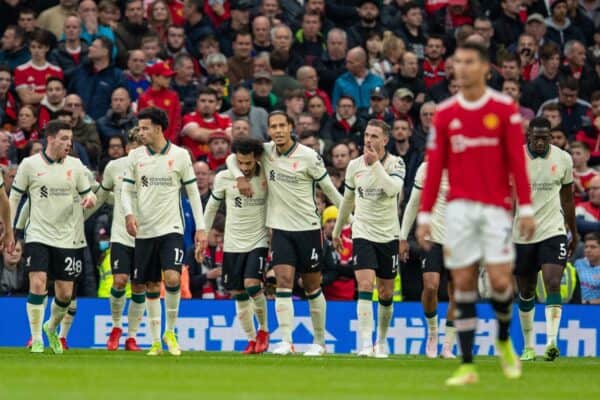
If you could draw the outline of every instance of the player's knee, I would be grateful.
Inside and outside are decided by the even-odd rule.
[[[154,293],[160,292],[160,282],[150,282],[146,284],[146,288],[145,289],[147,292]],[[165,282],[168,287],[168,283],[166,280]]]
[[[437,294],[439,286],[439,282],[432,280],[424,280],[423,285],[423,289],[424,293],[428,296],[437,296]]]
[[[512,286],[512,281],[510,276],[508,277],[497,277],[493,280],[490,283],[493,291],[497,292],[499,293],[504,292]]]
[[[113,287],[116,289],[121,290],[125,289],[126,286],[128,281],[128,276],[123,274],[115,274],[117,275],[113,275]]]
[[[561,280],[562,276],[560,275],[556,275],[558,276],[551,276],[546,278],[544,283],[545,285],[546,291],[549,293],[556,293],[560,292]]]
[[[132,293],[139,294],[144,294],[146,290],[146,285],[142,284],[132,284]]]
[[[385,305],[393,301],[393,291],[391,290],[381,289],[383,290],[378,291],[379,302]]]
[[[277,288],[288,289],[293,289],[294,284],[293,277],[294,276],[289,276],[286,274],[278,274],[280,275],[276,275]]]
[[[180,285],[180,275],[178,274],[165,274],[165,285],[168,287],[175,287]]]
[[[358,282],[358,291],[365,292],[373,292],[374,288],[373,282],[369,280],[363,280]]]

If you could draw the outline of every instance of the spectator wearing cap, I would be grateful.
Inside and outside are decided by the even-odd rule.
[[[585,45],[578,41],[574,40],[566,43],[564,48],[565,62],[560,68],[560,74],[563,76],[570,76],[577,80],[579,84],[579,97],[587,101],[590,99],[592,93],[596,90],[600,88],[600,79],[593,69],[586,61],[587,55]]]
[[[49,62],[61,68],[67,81],[78,66],[87,59],[88,49],[88,45],[80,39],[81,29],[81,21],[78,16],[73,15],[66,18],[64,24],[64,38],[59,42],[57,47],[53,49],[48,57]]]
[[[287,91],[302,88],[299,82],[287,73],[287,69],[289,61],[289,54],[276,50],[270,54],[269,59],[272,71],[272,91],[279,99],[283,99]]]
[[[168,127],[164,133],[165,138],[174,143],[178,143],[181,126],[181,106],[179,98],[177,94],[174,90],[169,89],[171,80],[175,73],[167,64],[161,61],[147,68],[146,71],[151,80],[151,87],[142,94],[138,100],[138,110],[140,111],[146,108],[155,107],[162,109],[167,113],[169,123]]]
[[[425,59],[423,62],[422,67],[425,85],[427,89],[442,81],[446,75],[444,57],[446,51],[443,40],[440,36],[431,35],[427,40],[425,48]]]
[[[406,88],[397,89],[392,98],[391,112],[393,113],[395,119],[405,119],[410,122],[411,129],[413,126],[413,121],[411,115],[411,110],[413,107],[415,98],[414,93],[410,90]]]
[[[250,19],[250,10],[252,9],[253,5],[251,0],[230,0],[230,8],[231,18],[223,23],[217,31],[217,38],[218,38],[221,51],[228,57],[230,57],[235,54],[234,43],[238,33],[245,32],[251,32]]]
[[[425,100],[425,94],[427,91],[424,81],[419,75],[419,65],[417,56],[411,52],[405,52],[401,60],[399,74],[394,78],[386,83],[385,86],[389,94],[393,94],[400,88],[405,88],[411,91],[414,95],[415,103],[423,103]]]
[[[580,29],[585,39],[587,39],[583,42],[587,45],[591,45],[593,42],[593,37],[595,29],[594,23],[586,14],[583,8],[580,3],[583,3],[580,1],[571,0],[567,2],[567,8],[568,10],[567,15],[572,24]]]
[[[297,80],[304,90],[305,98],[307,99],[313,96],[320,96],[324,100],[327,112],[329,115],[333,115],[333,108],[330,99],[328,95],[325,91],[318,88],[319,78],[317,72],[315,68],[311,66],[303,66],[298,69],[296,76]]]
[[[94,40],[89,48],[88,61],[81,64],[73,73],[68,86],[68,92],[73,93],[77,93],[82,99],[91,118],[97,119],[105,115],[110,107],[112,92],[118,87],[129,87],[122,71],[111,63],[111,56],[113,45],[109,39],[101,37]]]
[[[546,20],[547,30],[545,38],[549,41],[556,43],[562,49],[567,42],[571,40],[577,40],[581,42],[585,42],[585,38],[581,30],[577,26],[573,25],[568,16],[567,0],[551,0],[550,9],[550,16]]]
[[[562,119],[562,125],[568,137],[571,138],[580,130],[584,121],[588,116],[591,110],[591,104],[579,98],[579,83],[572,77],[568,76],[559,80],[558,91],[558,97],[547,101],[540,107],[539,115],[545,104],[558,104]]]
[[[351,49],[358,46],[365,48],[367,39],[371,34],[376,33],[383,37],[384,28],[379,19],[380,13],[381,1],[377,0],[359,0],[357,6],[357,10],[360,20],[359,22],[351,26],[348,30],[348,44]]]
[[[518,40],[518,38],[523,32],[523,25],[519,18],[519,16],[521,9],[521,0],[501,0],[500,4],[502,11],[499,17],[494,22],[494,41],[501,44],[505,48],[507,48]]]
[[[126,68],[128,57],[130,51],[141,48],[141,39],[151,31],[145,22],[143,5],[142,0],[127,0],[124,11],[124,18],[117,25],[114,31],[117,48],[118,52],[117,63],[120,67]]]
[[[98,119],[96,123],[96,127],[100,137],[104,151],[107,150],[109,141],[113,137],[121,137],[126,140],[128,137],[128,133],[137,123],[137,119],[131,108],[131,100],[127,88],[118,88],[113,91],[111,98],[111,106],[106,115]]]
[[[295,42],[292,47],[291,54],[298,55],[301,60],[301,64],[308,65],[314,65],[316,61],[320,58],[325,51],[326,47],[326,41],[322,32],[322,17],[318,12],[312,11],[305,11],[302,17],[301,27],[295,34]],[[290,72],[295,73],[295,70]]]
[[[341,75],[347,72],[346,63],[345,64],[347,49],[347,36],[346,32],[338,28],[334,28],[327,33],[326,50],[314,65],[319,77],[319,87],[328,93],[332,93],[335,81]]]
[[[139,50],[133,50],[129,52],[127,62],[127,69],[123,72],[131,98],[133,102],[137,102],[139,96],[149,88],[151,84],[149,78],[146,73],[146,57],[143,51]]]
[[[378,86],[372,90],[370,96],[371,102],[371,106],[368,113],[367,120],[376,119],[381,120],[385,122],[391,126],[395,118],[393,113],[389,109],[389,98],[387,93],[384,87]]]
[[[524,27],[525,33],[529,34],[534,37],[536,44],[540,47],[545,44],[545,37],[547,29],[544,16],[540,13],[534,13],[529,15],[526,21],[525,28]]]
[[[252,51],[252,35],[248,32],[236,32],[233,41],[233,55],[227,61],[228,68],[226,76],[228,77],[231,84],[234,85],[251,79],[253,74]]]
[[[212,171],[216,171],[225,166],[225,162],[227,157],[230,153],[231,140],[230,136],[223,131],[219,130],[210,134],[208,138],[208,153],[204,156],[200,158],[207,163]]]
[[[542,68],[538,77],[525,86],[522,90],[523,94],[521,102],[525,106],[534,110],[538,110],[543,102],[558,96],[558,85],[560,61],[560,49],[555,43],[551,42],[543,45],[540,49],[539,54]]]
[[[264,141],[268,140],[267,133],[267,121],[268,115],[266,111],[259,107],[254,107],[250,101],[250,91],[246,88],[242,86],[238,86],[233,89],[231,96],[231,108],[225,113],[232,122],[242,118],[250,121],[251,137]]]
[[[269,113],[277,109],[280,109],[279,99],[272,91],[272,78],[270,73],[266,72],[256,72],[252,83],[251,100],[252,106],[260,107]]]
[[[423,16],[421,7],[412,1],[407,1],[402,8],[402,14],[401,21],[394,30],[394,33],[403,40],[408,50],[414,52],[420,61],[425,58],[425,48],[427,40],[423,27]]]
[[[185,23],[184,27],[185,33],[185,40],[187,51],[197,59],[201,56],[197,45],[207,36],[214,36],[215,32],[209,18],[205,17],[203,10],[205,0],[185,0],[184,7],[184,11]]]
[[[365,50],[359,46],[350,50],[346,56],[346,66],[348,71],[335,80],[332,98],[333,103],[336,104],[342,95],[352,96],[355,100],[355,104],[359,113],[366,113],[370,106],[370,94],[373,89],[378,86],[383,86],[383,80],[379,77],[370,72],[367,68],[367,58]]]
[[[192,112],[196,106],[196,102],[201,86],[199,81],[195,79],[194,68],[194,63],[192,57],[186,53],[178,55],[175,59],[173,64],[175,75],[171,82],[171,89],[177,93],[181,103],[182,113],[185,114]]]
[[[365,121],[358,117],[357,112],[357,108],[355,98],[345,94],[340,96],[336,103],[336,110],[335,117],[327,121],[327,125],[323,129],[323,139],[328,140],[332,142],[336,142],[347,139],[355,143],[358,147],[362,148],[364,142],[363,137],[363,133],[365,126]]]

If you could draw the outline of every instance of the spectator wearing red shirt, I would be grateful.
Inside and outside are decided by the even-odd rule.
[[[231,140],[229,135],[223,131],[217,130],[209,135],[208,144],[209,152],[202,158],[209,166],[212,171],[216,171],[225,165],[226,158],[230,153]]]
[[[169,10],[168,5],[166,0],[154,0],[148,7],[148,24],[158,35],[161,41],[161,42],[165,42],[167,37],[167,31],[168,27],[172,25],[172,19],[171,14]]]
[[[166,0],[170,13],[172,24],[175,26],[182,26],[185,24],[184,9],[185,8],[184,3],[179,0]]]
[[[299,82],[304,90],[306,100],[315,95],[316,95],[322,98],[325,104],[328,115],[333,115],[333,109],[330,98],[326,92],[318,88],[319,77],[316,69],[310,66],[301,66],[298,70],[296,74],[297,81]]]
[[[19,111],[16,131],[12,133],[12,138],[20,159],[28,155],[26,152],[27,145],[30,141],[39,139],[38,126],[37,122],[38,120],[36,109],[31,105],[24,105]]]
[[[60,68],[47,62],[46,56],[50,48],[50,35],[47,31],[41,30],[34,33],[29,44],[29,49],[32,56],[31,61],[21,65],[16,68],[14,74],[14,82],[17,93],[22,103],[27,104],[39,104],[44,96],[46,88],[46,81],[50,76],[54,76],[63,79],[63,73]]]
[[[526,82],[528,82],[536,78],[539,74],[541,65],[538,56],[538,46],[534,37],[527,33],[523,33],[519,38],[517,46],[517,54],[520,60],[521,68],[521,79]],[[528,18],[528,25],[530,20]]]
[[[209,154],[208,142],[211,134],[223,131],[230,136],[231,122],[230,118],[221,115],[217,113],[218,105],[218,95],[212,88],[205,88],[199,91],[196,111],[184,116],[183,120],[182,139],[182,144],[192,152],[194,159],[198,159]]]
[[[577,205],[576,210],[576,216],[577,228],[580,235],[584,236],[589,233],[600,231],[600,177],[596,175],[591,180],[589,183],[589,201],[583,202]]]
[[[591,180],[599,174],[588,166],[588,162],[590,158],[590,152],[587,144],[580,142],[573,142],[570,147],[571,153],[573,159],[574,187],[575,192],[574,195],[575,204],[577,205],[587,200]]]
[[[220,28],[223,23],[231,19],[230,6],[230,0],[210,0],[204,2],[204,13],[210,20],[212,24],[216,28]]]
[[[422,67],[425,85],[428,89],[440,82],[443,81],[446,76],[445,69],[445,63],[443,57],[446,51],[443,40],[440,36],[431,35],[427,40],[425,50],[425,58]]]
[[[12,75],[8,67],[0,65],[0,127],[7,129],[11,129],[11,127],[15,125],[17,118],[17,105],[13,96],[9,90],[12,82]]]
[[[175,91],[169,89],[171,79],[175,73],[165,62],[158,62],[145,70],[151,79],[151,87],[140,96],[138,102],[138,110],[140,111],[146,108],[155,107],[162,109],[168,114],[169,124],[164,136],[173,143],[178,143],[181,124],[181,106],[178,95]]]
[[[42,131],[50,120],[55,119],[58,111],[62,110],[64,108],[66,93],[65,87],[63,81],[55,77],[49,77],[46,83],[46,94],[40,104],[38,122],[39,129]]]
[[[591,111],[589,117],[589,123],[582,124],[582,128],[576,135],[576,141],[582,142],[587,144],[590,150],[591,159],[589,165],[594,166],[600,164],[600,91],[595,91],[591,97]]]

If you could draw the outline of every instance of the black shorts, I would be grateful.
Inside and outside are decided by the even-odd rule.
[[[133,283],[162,282],[162,270],[174,270],[181,272],[184,255],[183,242],[183,238],[182,234],[173,233],[153,238],[135,240],[134,261],[134,268],[132,278]]]
[[[543,265],[550,264],[554,265],[565,266],[567,259],[567,239],[565,235],[559,235],[537,243],[527,244],[516,244],[516,264],[514,272],[515,276],[531,276],[536,275]]]
[[[256,248],[249,252],[241,253],[237,253],[225,252],[223,256],[223,261],[222,278],[225,289],[230,290],[244,290],[244,279],[257,279],[262,280],[265,268],[266,260],[268,252],[268,248]]]
[[[431,249],[423,254],[422,261],[422,273],[426,273],[430,272],[447,275],[450,280],[451,275],[445,265],[443,253],[443,245],[436,243],[431,243]]]
[[[76,249],[66,249],[54,247],[39,243],[27,243],[25,246],[25,255],[26,267],[28,272],[47,272],[48,280],[69,281],[75,281],[81,273],[83,268],[84,252],[84,248]]]
[[[111,243],[111,270],[112,274],[125,274],[129,275],[133,272],[134,248],[118,243]]]
[[[271,242],[272,256],[272,260],[271,264],[274,266],[285,264],[295,267],[297,272],[304,273],[321,272],[322,246],[321,230],[299,231],[288,231],[273,229]]]
[[[399,241],[395,240],[385,243],[377,243],[364,239],[358,238],[353,240],[353,254],[355,270],[370,269],[375,270],[377,277],[383,279],[395,279],[398,272],[399,262]]]

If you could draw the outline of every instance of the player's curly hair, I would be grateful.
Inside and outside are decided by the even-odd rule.
[[[139,112],[138,117],[138,121],[146,119],[151,121],[152,124],[161,126],[163,131],[167,129],[169,122],[167,114],[164,110],[155,107],[151,107],[143,110]]]
[[[257,139],[250,137],[242,137],[235,139],[232,145],[232,153],[239,153],[244,155],[253,154],[257,159],[261,156],[264,150],[262,142]]]

